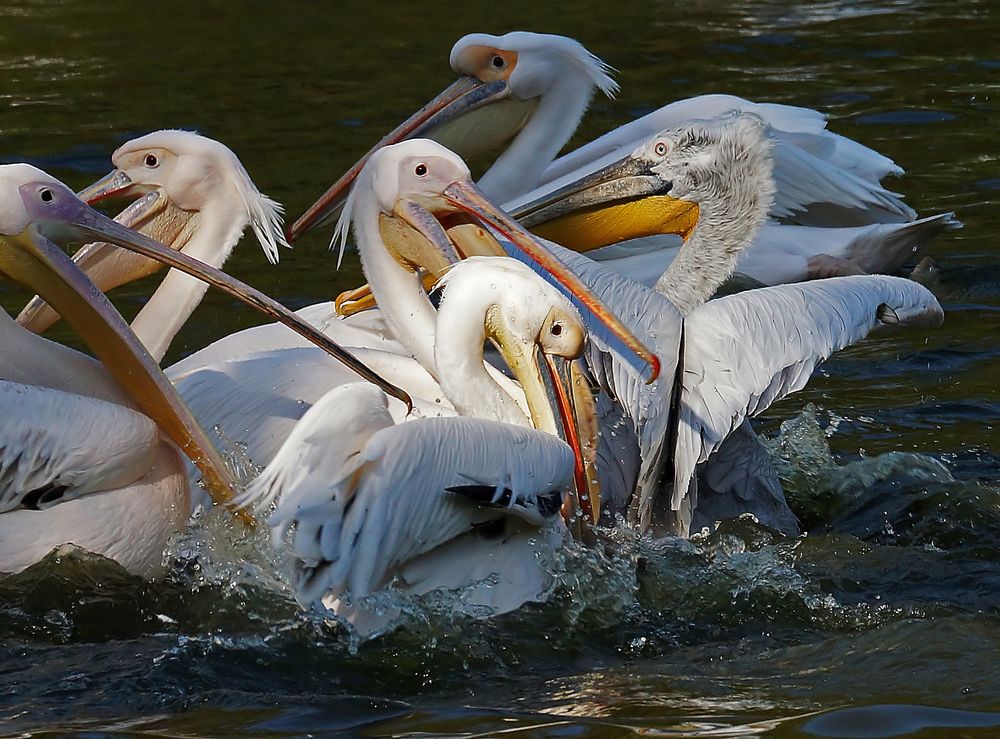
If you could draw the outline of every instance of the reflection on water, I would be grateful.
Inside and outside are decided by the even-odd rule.
[[[1000,486],[995,367],[1000,366],[1000,273],[997,254],[997,14],[989,2],[818,2],[791,9],[783,2],[580,2],[574,8],[518,1],[498,6],[370,3],[204,4],[195,12],[170,5],[19,1],[0,7],[0,162],[29,160],[80,187],[108,171],[110,151],[131,136],[161,127],[195,128],[232,146],[259,185],[297,214],[379,136],[451,80],[445,60],[452,42],[468,31],[526,28],[574,35],[620,70],[618,100],[595,100],[575,142],[579,143],[675,98],[716,91],[819,108],[831,114],[831,127],[895,158],[908,172],[892,183],[922,214],[954,209],[966,227],[935,242],[920,278],[941,298],[948,315],[942,330],[885,333],[828,361],[808,388],[759,419],[808,536],[789,540],[744,519],[690,542],[638,540],[619,529],[614,551],[567,550],[549,601],[483,624],[456,612],[450,595],[402,602],[401,629],[361,646],[347,627],[318,612],[302,612],[285,591],[285,576],[264,542],[207,517],[171,551],[167,578],[146,584],[108,564],[66,549],[23,574],[0,579],[0,704],[5,732],[51,727],[175,735],[277,735],[306,733],[471,735],[504,731],[527,736],[632,736],[637,728],[667,736],[848,735],[860,725],[873,737],[917,731],[991,737],[1000,700]],[[338,273],[321,234],[282,254],[281,267],[270,268],[255,245],[239,247],[229,265],[238,276],[298,307],[360,283],[356,259]],[[171,361],[254,319],[222,297],[210,296],[175,343]],[[151,287],[146,282],[115,293],[124,313],[134,313]],[[16,311],[28,296],[2,285],[0,303]],[[960,709],[962,713],[916,710],[913,706]],[[878,716],[845,709],[876,706]],[[61,327],[52,336],[74,341]]]

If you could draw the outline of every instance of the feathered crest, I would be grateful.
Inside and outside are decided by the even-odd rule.
[[[362,179],[366,175],[363,169],[352,186],[345,201],[338,219],[329,245],[330,250],[339,247],[337,262],[337,269],[340,269],[350,235],[354,208],[356,203],[358,190]]]
[[[281,204],[264,194],[259,190],[238,158],[228,147],[223,147],[231,158],[232,167],[228,170],[232,183],[243,196],[247,210],[250,225],[268,260],[273,264],[277,264],[279,260],[279,246],[291,248],[284,234],[282,214],[284,210]]]
[[[618,82],[611,76],[618,70],[606,63],[596,55],[588,51],[581,44],[580,47],[586,55],[586,60],[580,59],[594,83],[608,99],[614,99],[620,88]]]
[[[160,147],[168,149],[178,156],[191,155],[205,155],[216,158],[219,173],[234,189],[243,201],[248,221],[269,261],[275,265],[279,259],[279,246],[291,248],[283,233],[282,206],[259,191],[236,154],[224,144],[191,131],[169,129],[154,132],[127,142],[115,152],[114,159],[121,154],[147,147]]]

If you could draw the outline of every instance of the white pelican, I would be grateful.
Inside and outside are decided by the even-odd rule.
[[[224,145],[191,132],[170,130],[151,133],[126,143],[112,155],[117,168],[79,194],[93,203],[115,196],[131,196],[139,198],[116,218],[117,222],[161,240],[177,251],[154,260],[114,244],[95,242],[77,251],[72,260],[103,292],[156,271],[168,263],[174,266],[130,326],[155,359],[160,360],[177,332],[200,302],[210,283],[232,292],[233,284],[240,287],[233,295],[279,321],[266,327],[286,345],[307,346],[316,345],[404,402],[409,402],[398,390],[381,384],[381,380],[313,327],[264,295],[218,271],[250,224],[269,259],[276,262],[279,244],[287,246],[281,233],[280,206],[258,191],[236,156]],[[35,332],[43,331],[60,316],[38,295],[22,310],[17,322]],[[262,350],[268,346],[259,342],[252,349]],[[353,336],[341,330],[342,341]]]
[[[199,468],[204,486],[219,503],[231,499],[234,484],[221,459],[174,388],[108,301],[52,242],[103,239],[200,275],[238,298],[310,335],[316,333],[268,298],[246,286],[127,229],[90,209],[57,180],[29,165],[0,166],[0,273],[40,293],[83,336],[103,364],[24,331],[3,312],[0,323],[5,350],[0,357],[0,399],[4,406],[0,435],[0,572],[21,569],[61,544],[70,542],[115,559],[132,571],[147,574],[158,565],[165,540],[186,521],[188,486],[173,441]],[[318,342],[339,352],[379,383],[380,379],[321,335]],[[383,387],[405,400],[407,396],[386,382]]]
[[[553,35],[514,31],[501,37],[473,33],[460,39],[451,50],[451,67],[463,77],[380,141],[376,148],[412,136],[430,136],[466,157],[491,150],[511,139],[509,146],[478,182],[485,193],[516,215],[521,196],[541,197],[550,183],[570,174],[578,178],[611,159],[617,159],[658,131],[734,111],[753,113],[768,122],[774,145],[776,193],[771,215],[813,226],[853,226],[884,222],[895,224],[861,231],[809,229],[772,222],[760,230],[753,247],[744,252],[737,271],[767,285],[842,274],[895,271],[934,235],[959,225],[950,212],[910,225],[916,213],[878,183],[884,176],[903,172],[891,160],[849,139],[825,130],[825,117],[812,110],[783,105],[753,103],[731,95],[708,95],[673,103],[613,131],[552,162],[577,127],[596,89],[610,96],[618,89],[604,64],[575,40]],[[634,210],[627,225],[617,218],[595,236],[592,221],[584,238],[570,230],[549,237],[579,252],[651,233],[687,233],[691,222],[689,213],[665,213],[654,207],[642,214]],[[289,229],[291,240],[324,221],[341,201],[366,158],[362,158]],[[630,269],[616,258],[636,253],[637,244],[632,249],[598,255],[615,268]],[[660,248],[673,246],[677,240],[661,235],[653,242]],[[648,240],[638,253],[652,247]]]
[[[110,304],[49,239],[73,240],[100,235],[126,244],[138,236],[85,207],[64,185],[29,164],[0,166],[0,273],[40,292],[64,313],[104,364],[24,331],[0,311],[4,350],[0,358],[0,390],[4,411],[0,416],[0,501],[0,571],[17,571],[41,558],[54,547],[69,542],[114,559],[133,572],[147,574],[159,565],[165,541],[186,521],[188,488],[184,469],[171,439],[197,464],[216,499],[231,497],[232,482],[220,458],[168,381]]]
[[[293,528],[288,546],[299,565],[295,590],[304,603],[322,598],[342,614],[345,590],[356,600],[399,576],[399,586],[424,592],[438,584],[453,585],[490,577],[504,583],[488,597],[493,608],[506,611],[539,594],[540,573],[522,569],[533,557],[535,528],[482,531],[485,523],[510,516],[536,527],[560,508],[563,492],[570,490],[580,465],[573,458],[582,454],[576,412],[568,401],[575,389],[564,385],[552,358],[580,356],[585,335],[579,316],[565,298],[521,264],[510,259],[472,258],[454,266],[442,281],[443,294],[437,320],[436,369],[445,396],[463,416],[408,420],[392,410],[381,392],[352,383],[330,390],[301,418],[271,463],[248,489],[245,497],[259,505],[278,504],[271,521],[278,542]],[[485,338],[494,338],[521,384],[531,412],[530,420],[486,371],[481,357]],[[406,565],[420,556],[435,576],[420,576],[419,585],[406,579]],[[515,560],[522,564],[516,571],[507,571],[504,565]],[[448,543],[446,558],[430,553]],[[570,445],[558,438],[566,428]]]

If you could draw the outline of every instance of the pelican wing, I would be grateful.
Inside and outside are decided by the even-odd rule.
[[[705,95],[672,103],[625,125],[556,160],[544,172],[541,183],[547,184],[576,171],[582,174],[628,153],[646,139],[665,129],[682,126],[691,121],[716,117],[734,111],[753,113],[766,121],[776,142],[774,150],[777,191],[773,213],[779,216],[798,214],[817,204],[826,204],[853,211],[853,223],[845,224],[835,221],[827,225],[856,225],[867,222],[912,220],[916,215],[898,196],[878,185],[887,174],[901,174],[902,170],[889,159],[856,142],[826,130],[825,116],[815,110],[770,103],[754,103],[732,95]]]
[[[921,285],[903,278],[876,276],[851,276],[753,290],[706,303],[686,318],[682,381],[674,462],[675,477],[671,509],[680,511],[697,464],[704,461],[743,420],[762,411],[781,398],[804,387],[815,367],[836,351],[858,341],[881,324],[916,324],[939,325],[944,315],[935,297]],[[694,509],[691,500],[684,507]]]
[[[511,514],[535,524],[555,514],[573,475],[573,456],[569,447],[555,437],[529,429],[470,418],[421,419],[394,426],[383,394],[367,384],[350,384],[329,392],[304,416],[274,460],[248,490],[245,498],[259,505],[278,500],[270,522],[279,539],[290,532],[291,551],[298,563],[297,596],[306,603],[347,589],[357,598],[390,581],[397,566],[491,520]]]
[[[780,481],[771,463],[771,456],[747,420],[745,421],[724,439],[719,447],[699,469],[697,485],[697,506],[694,510],[690,531],[680,532],[687,535],[707,527],[711,529],[717,521],[733,518],[745,513],[751,513],[762,523],[788,535],[797,535],[800,531],[798,521],[787,504]]]
[[[19,508],[42,509],[91,493],[124,487],[146,475],[153,465],[160,440],[155,424],[146,416],[112,403],[62,391],[0,380],[0,513]]]

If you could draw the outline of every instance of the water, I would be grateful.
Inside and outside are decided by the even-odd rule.
[[[444,59],[453,41],[468,31],[524,28],[573,35],[621,71],[618,101],[596,100],[575,141],[580,142],[673,99],[716,90],[824,109],[834,128],[895,158],[908,172],[892,183],[922,214],[954,209],[966,227],[931,246],[940,268],[930,283],[948,313],[942,330],[882,334],[826,363],[805,391],[771,408],[757,423],[771,441],[796,510],[811,529],[806,538],[783,539],[744,519],[691,543],[624,540],[617,554],[567,551],[550,601],[486,623],[451,613],[449,597],[402,604],[404,629],[364,645],[318,611],[302,613],[285,592],[262,546],[211,520],[175,547],[166,579],[144,584],[109,564],[66,550],[23,574],[0,581],[0,731],[205,736],[357,735],[670,736],[995,736],[1000,717],[1000,446],[997,435],[1000,304],[997,120],[1000,12],[991,2],[823,2],[792,10],[778,2],[557,4],[518,2],[495,5],[340,3],[145,5],[109,2],[8,2],[0,10],[0,161],[33,161],[77,187],[109,169],[108,155],[122,140],[161,127],[195,128],[232,146],[262,189],[298,215],[367,146],[452,79]],[[272,269],[249,239],[228,264],[235,274],[296,307],[327,298],[360,281],[356,260],[337,273],[322,236],[309,238]],[[168,362],[255,320],[227,299],[211,296],[176,342]],[[126,314],[136,311],[148,283],[115,295]],[[28,296],[3,286],[0,303],[15,311]]]

